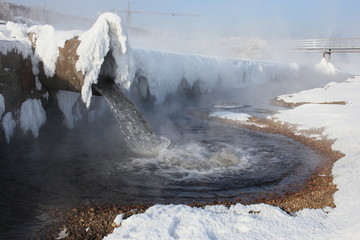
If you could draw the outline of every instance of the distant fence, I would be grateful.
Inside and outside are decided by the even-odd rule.
[[[296,40],[290,41],[291,48],[295,50],[306,52],[323,52],[324,54],[339,53],[360,53],[360,38],[345,38],[341,39],[340,38],[336,39],[312,39]]]

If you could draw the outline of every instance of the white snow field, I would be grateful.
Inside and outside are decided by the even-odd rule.
[[[263,204],[245,206],[240,204],[227,208],[223,206],[209,206],[204,209],[198,208],[193,208],[183,205],[155,205],[142,214],[132,216],[122,221],[121,226],[104,239],[108,240],[127,239],[360,239],[359,229],[360,225],[360,196],[360,161],[360,124],[358,120],[360,116],[360,77],[355,77],[341,83],[331,83],[323,88],[314,89],[294,94],[281,96],[285,101],[298,102],[311,102],[293,109],[281,111],[280,113],[270,117],[276,121],[298,124],[300,129],[325,128],[323,135],[330,139],[336,139],[332,149],[343,152],[346,156],[336,162],[333,169],[334,182],[339,190],[335,193],[334,199],[337,208],[315,209],[305,209],[290,215],[276,207]],[[325,102],[330,102],[346,101],[347,105],[325,104],[319,104]],[[240,116],[229,116],[236,119]],[[218,116],[226,116],[224,112]]]

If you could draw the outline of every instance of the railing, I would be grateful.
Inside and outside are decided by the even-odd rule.
[[[360,38],[345,38],[343,39],[311,39],[299,40],[295,40],[290,43],[293,48],[294,49],[299,51],[318,52],[322,52],[327,54],[339,52],[346,53],[356,52],[359,53],[360,51]]]

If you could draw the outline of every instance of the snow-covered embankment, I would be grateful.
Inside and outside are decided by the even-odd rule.
[[[81,91],[81,96],[84,103],[89,109],[92,93],[92,85],[97,83],[100,78],[111,78],[127,95],[132,88],[140,88],[140,97],[150,93],[156,99],[156,103],[161,104],[167,95],[174,93],[184,80],[190,88],[196,83],[199,87],[201,92],[213,92],[220,90],[239,88],[285,79],[295,79],[299,70],[297,64],[286,64],[250,61],[236,59],[212,57],[137,49],[131,49],[126,31],[119,16],[109,13],[102,14],[91,29],[83,33],[78,31],[56,31],[51,25],[39,26],[28,26],[9,22],[5,25],[0,27],[0,56],[6,60],[11,54],[19,55],[28,62],[30,72],[24,77],[20,78],[16,86],[23,86],[24,78],[28,83],[29,88],[21,88],[21,91],[15,93],[17,100],[15,104],[10,100],[10,93],[13,87],[8,84],[5,78],[1,78],[0,94],[5,98],[2,102],[5,107],[4,113],[0,115],[5,138],[9,142],[14,131],[20,126],[25,134],[30,128],[21,126],[32,126],[31,131],[36,138],[40,127],[47,121],[44,106],[48,100],[49,88],[77,91]],[[69,126],[73,125],[67,120],[77,118],[77,116],[65,116],[72,113],[73,105],[61,102],[64,98],[58,98],[60,109],[64,113],[65,123]],[[19,111],[29,98],[40,100],[35,104],[28,104],[27,106],[37,106],[31,111]],[[1,70],[7,73],[11,77],[16,78],[15,69],[3,65]],[[28,123],[20,123],[21,118]],[[146,80],[140,83],[139,77]],[[32,115],[23,116],[26,112]]]

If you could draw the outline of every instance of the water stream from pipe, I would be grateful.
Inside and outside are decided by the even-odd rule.
[[[160,150],[165,148],[169,146],[170,142],[167,138],[154,134],[149,125],[142,115],[137,109],[133,103],[117,88],[115,84],[109,84],[103,83],[95,86],[95,89],[103,95],[108,103],[110,108],[118,122],[120,130],[122,135],[126,141],[127,146],[132,150],[138,153],[146,155],[152,155],[157,154]]]

